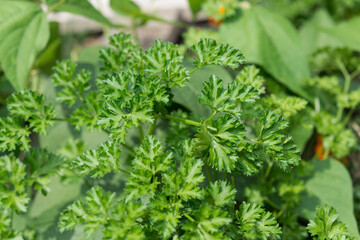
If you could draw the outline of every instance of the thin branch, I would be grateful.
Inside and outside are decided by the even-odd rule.
[[[157,115],[160,117],[171,120],[183,122],[189,125],[197,126],[199,127],[203,125],[202,123],[195,121],[183,118],[177,117],[170,115]],[[209,126],[207,126],[208,129],[213,131],[217,131],[217,129],[213,127]]]

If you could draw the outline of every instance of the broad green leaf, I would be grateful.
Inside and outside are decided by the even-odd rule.
[[[68,12],[86,17],[105,25],[111,25],[111,24],[108,19],[103,16],[99,11],[94,8],[88,0],[65,0],[63,4],[59,5],[55,10],[55,11],[60,12],[65,11],[63,12]],[[53,6],[57,4],[60,0],[47,0],[47,5],[49,6],[49,10]]]
[[[28,75],[31,69],[36,56],[47,44],[49,37],[49,28],[45,13],[42,10],[39,5],[33,3],[18,1],[0,1],[0,63],[7,77],[15,89],[18,90],[25,88]]]
[[[339,24],[333,28],[325,31],[329,34],[343,43],[345,46],[357,51],[360,51],[360,17],[356,17],[344,22],[343,22]]]
[[[220,29],[220,39],[241,50],[247,60],[260,65],[276,79],[287,87],[292,91],[309,100],[312,99],[302,87],[302,81],[310,76],[310,72],[306,55],[302,47],[299,36],[294,28],[289,21],[273,12],[264,9],[260,7],[255,6],[245,11],[241,16],[223,23]]]
[[[137,4],[136,4],[131,0],[110,0],[110,7],[115,11],[121,15],[130,16],[134,17],[135,18],[141,16],[142,14],[141,10]]]
[[[325,160],[321,161],[316,161],[309,163],[313,166],[313,171],[309,178],[305,180],[305,186],[307,193],[306,195],[302,196],[301,202],[297,210],[300,216],[310,219],[315,217],[315,209],[317,205],[327,204],[333,207],[339,215],[339,220],[346,224],[350,233],[356,237],[359,237],[359,234],[354,214],[352,183],[349,173],[342,163],[334,160]]]
[[[336,47],[343,45],[339,41],[325,32],[324,29],[331,28],[335,25],[334,21],[329,14],[325,9],[319,9],[308,21],[304,23],[300,30],[300,35],[304,48],[308,55],[312,53],[317,49],[328,46]]]

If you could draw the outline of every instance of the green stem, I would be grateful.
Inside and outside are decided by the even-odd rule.
[[[154,121],[150,126],[146,134],[146,136],[151,135],[152,135],[155,129],[158,117],[159,116],[155,114],[155,118]]]
[[[188,28],[189,26],[188,24],[176,21],[173,21],[165,19],[152,15],[150,15],[144,14],[144,17],[151,20],[160,22],[164,23],[178,27],[183,28]]]
[[[53,118],[50,120],[56,121],[60,121],[71,122],[71,119],[65,118]]]
[[[47,10],[47,14],[54,11],[55,10],[57,10],[55,9],[59,7],[66,2],[66,0],[61,0],[53,6]]]
[[[214,109],[212,113],[210,117],[209,115],[209,118],[204,121],[207,122],[211,120],[217,113],[216,109],[215,111]]]
[[[182,214],[192,222],[196,222],[195,221],[191,216],[186,213],[184,213]]]
[[[233,175],[232,174],[231,179],[232,183],[234,186],[235,188],[236,183],[235,185],[235,180]]]
[[[124,148],[128,150],[131,155],[135,156],[136,153],[135,152],[133,149],[134,148],[130,146],[125,143],[121,143],[121,144]],[[105,129],[102,129],[104,132],[110,135],[111,133],[111,132]]]
[[[123,169],[119,168],[119,172],[120,171],[126,174],[130,175],[131,173]]]
[[[339,68],[343,75],[345,80],[345,82],[343,90],[343,94],[347,94],[350,88],[351,80],[352,80],[351,75],[350,75],[342,61],[338,60],[336,61],[339,67]],[[343,107],[339,107],[338,109],[336,118],[338,122],[342,119],[344,109]]]
[[[352,79],[353,79],[358,75],[360,74],[360,67],[358,68],[353,72],[352,72],[350,76],[351,78]]]
[[[205,161],[205,168],[206,174],[210,182],[212,182],[212,179],[210,169],[207,161]]]
[[[266,179],[268,176],[272,168],[273,164],[273,162],[271,162],[270,161],[269,166],[266,171],[264,178]]]
[[[356,107],[352,108],[351,108],[345,117],[343,121],[343,126],[345,126],[349,121],[351,117],[355,111]]]
[[[195,121],[187,119],[182,118],[169,115],[157,115],[157,116],[167,119],[177,121],[183,122],[189,125],[191,125],[199,127],[203,125],[202,123]],[[213,131],[217,131],[217,129],[213,127],[209,126],[207,126],[208,129]]]
[[[195,72],[201,68],[202,67],[197,67],[195,68],[189,72],[189,75],[193,74]]]
[[[135,152],[132,147],[128,145],[125,143],[121,143],[122,146],[126,149],[133,155],[135,155]]]
[[[272,201],[268,198],[265,198],[265,201],[274,208],[278,210],[280,210],[280,208]]]
[[[144,135],[141,123],[138,128],[139,132],[140,143],[144,138]]]
[[[140,44],[140,40],[137,29],[137,25],[134,19],[133,18],[131,26],[131,30],[133,34],[135,41]]]

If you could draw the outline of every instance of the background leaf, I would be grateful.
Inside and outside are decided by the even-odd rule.
[[[309,100],[312,99],[302,87],[302,81],[310,76],[310,72],[306,55],[302,47],[299,36],[295,29],[288,20],[281,16],[270,11],[256,6],[254,6],[248,10],[245,10],[241,16],[237,16],[223,23],[220,29],[220,39],[241,50],[247,61],[255,63],[261,66],[276,79],[287,87],[292,91]]]
[[[199,116],[208,117],[211,113],[211,109],[207,106],[199,103],[198,96],[203,88],[203,82],[209,79],[209,76],[214,73],[220,78],[224,81],[224,84],[231,83],[232,79],[231,75],[222,67],[218,66],[206,66],[191,75],[191,79],[187,82],[185,87],[181,88],[174,88],[173,91],[174,96],[173,101],[180,104],[185,107],[189,109],[192,113]],[[185,62],[184,64],[190,71],[193,67],[190,62]]]
[[[314,161],[310,163],[312,165],[313,171],[309,178],[305,180],[305,186],[307,194],[303,196],[297,210],[300,216],[307,218],[307,219],[315,217],[315,207],[320,204],[322,205],[327,204],[335,208],[339,215],[339,219],[346,224],[350,233],[357,237],[359,236],[357,225],[354,214],[353,197],[352,182],[348,172],[342,163],[335,160],[325,160],[321,161]]]
[[[36,56],[47,44],[49,37],[49,28],[45,13],[42,10],[39,5],[33,3],[20,1],[0,1],[0,62],[7,77],[17,91],[26,87],[26,80],[31,69]]]
[[[202,4],[206,1],[204,0],[189,0],[188,2],[194,18],[195,18],[197,13],[201,10]]]
[[[349,20],[339,24],[333,28],[326,31],[329,34],[337,39],[339,39],[345,46],[350,48],[354,50],[360,51],[360,17],[356,17]]]
[[[332,28],[335,24],[333,20],[329,14],[325,9],[319,9],[308,21],[304,23],[300,30],[300,35],[304,48],[308,54],[312,53],[316,50],[328,46],[335,47],[343,45],[341,42],[324,31],[324,29],[328,28]]]
[[[66,0],[65,2],[55,9],[55,11],[60,12],[62,11],[84,16],[105,25],[111,25],[111,24],[107,18],[106,18],[86,0]],[[59,2],[61,0],[47,0],[47,4],[50,8]]]
[[[121,15],[130,16],[134,17],[134,18],[138,17],[142,15],[142,12],[138,5],[136,5],[133,1],[129,0],[124,0],[118,1],[120,0],[110,0],[110,7],[115,11]]]

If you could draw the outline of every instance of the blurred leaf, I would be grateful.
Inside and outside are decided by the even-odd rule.
[[[194,19],[195,18],[197,13],[201,10],[202,4],[206,1],[204,0],[189,0],[189,5],[191,9]]]
[[[110,26],[111,24],[108,19],[103,16],[98,10],[94,8],[92,4],[87,1],[89,0],[65,0],[63,4],[59,5],[55,10],[57,12],[69,12],[77,15],[81,15],[88,18],[96,21],[100,23],[105,25]],[[47,4],[50,8],[60,2],[62,0],[47,0]]]
[[[323,47],[330,46],[334,47],[343,45],[339,41],[325,32],[324,29],[333,27],[335,24],[333,20],[327,11],[323,9],[319,9],[312,17],[311,19],[304,23],[300,30],[300,35],[302,42],[307,54],[311,54],[316,50]]]
[[[357,51],[360,51],[360,17],[356,17],[344,22],[343,22],[339,24],[333,28],[328,30],[326,30],[326,32],[337,39],[342,42],[345,46]]]
[[[322,161],[314,161],[310,163],[312,165],[313,171],[307,180],[305,178],[305,187],[308,194],[303,196],[297,210],[300,216],[310,219],[315,217],[315,207],[320,204],[322,205],[327,204],[335,208],[341,221],[347,224],[349,232],[359,238],[359,234],[354,214],[353,196],[352,183],[351,178],[347,170],[342,163],[335,160],[324,160]]]
[[[142,14],[142,12],[138,5],[133,2],[134,1],[128,0],[120,0],[122,1],[116,0],[110,0],[110,7],[115,11],[121,15],[130,16],[136,18],[141,16]]]
[[[59,30],[59,23],[55,22],[50,22],[50,38],[48,43],[45,49],[41,52],[37,58],[35,65],[36,68],[40,68],[40,69],[48,74],[52,74],[52,68],[55,64],[58,59],[60,59],[61,55],[61,41]]]
[[[241,50],[247,60],[260,65],[277,80],[294,92],[311,101],[312,99],[302,87],[303,80],[310,76],[310,72],[306,55],[302,47],[299,36],[295,29],[288,20],[275,13],[257,6],[251,8],[243,11],[242,15],[233,18],[223,23],[220,29],[220,39]]]
[[[12,1],[0,1],[0,61],[5,74],[16,90],[22,89],[26,87],[26,80],[31,69],[36,56],[47,44],[49,37],[49,29],[46,15],[42,10],[39,5],[30,2]]]
[[[144,13],[139,7],[138,5],[131,0],[110,0],[110,5],[113,10],[119,14],[124,16],[131,17],[135,19],[139,19],[141,20],[140,25],[145,23],[149,20],[152,20],[162,22],[169,23],[175,26],[184,26],[180,23],[176,22],[172,22],[156,16],[157,15],[148,14]]]
[[[189,82],[187,82],[185,87],[181,88],[173,88],[174,99],[173,97],[174,102],[178,103],[188,108],[193,113],[200,116],[208,117],[212,110],[208,107],[199,103],[198,99],[198,95],[199,95],[203,86],[203,82],[207,80],[212,73],[216,72],[218,77],[222,79],[225,84],[232,82],[232,78],[230,75],[223,67],[217,66],[207,66],[193,73]],[[185,65],[190,71],[193,67],[190,62],[185,62]]]

